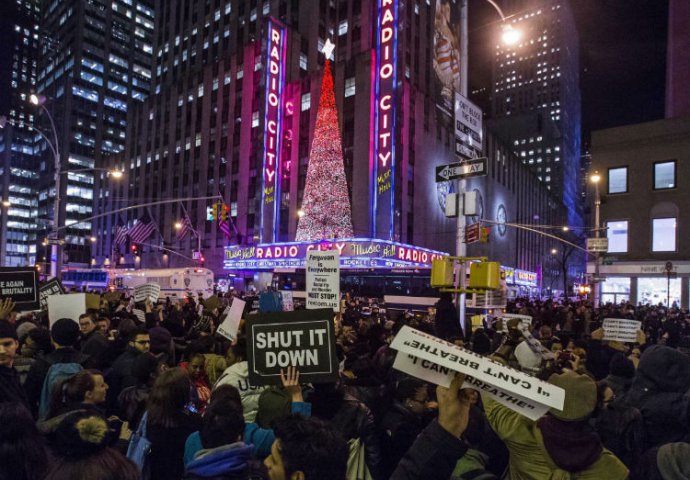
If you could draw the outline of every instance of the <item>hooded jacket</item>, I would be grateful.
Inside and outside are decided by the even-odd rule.
[[[234,364],[226,369],[213,388],[217,388],[221,385],[228,384],[233,386],[238,389],[242,404],[245,422],[254,422],[258,411],[259,402],[259,398],[262,392],[266,387],[251,385],[248,378],[248,361],[243,361]]]
[[[253,446],[240,442],[212,449],[202,450],[197,453],[193,461],[188,464],[184,478],[186,480],[198,480],[202,479],[211,480],[245,480],[264,479],[268,478],[265,470],[259,463],[251,461]]]
[[[690,437],[689,429],[690,421],[689,417],[690,399],[687,394],[690,387],[690,363],[685,355],[674,349],[660,345],[653,345],[645,350],[640,360],[631,388],[625,398],[626,403],[636,408],[641,412],[645,424],[646,448],[650,448],[671,442],[688,441]]]
[[[597,480],[601,479],[614,480],[625,480],[628,476],[628,469],[613,453],[602,447],[597,437],[576,422],[565,422],[552,417],[545,417],[535,422],[498,403],[486,395],[482,395],[488,421],[496,433],[505,443],[510,453],[509,470],[506,479],[515,480]]]

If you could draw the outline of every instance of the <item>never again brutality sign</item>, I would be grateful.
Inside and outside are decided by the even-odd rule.
[[[565,391],[559,387],[553,385],[457,346],[404,325],[390,346],[399,352],[405,353],[467,375],[475,379],[504,391],[559,410],[563,408],[565,397]]]
[[[306,286],[307,294],[306,309],[330,308],[334,311],[339,311],[340,289],[339,255],[337,250],[318,251],[312,250],[307,253],[306,270]]]
[[[301,381],[314,383],[336,381],[338,374],[338,364],[335,352],[335,336],[333,320],[333,313],[331,309],[322,309],[318,310],[289,312],[275,312],[247,317],[249,381],[255,385],[280,384],[280,371],[290,366],[298,367]]]
[[[0,299],[10,298],[14,301],[17,311],[34,310],[39,309],[39,300],[38,275],[35,269],[28,267],[0,267]]]

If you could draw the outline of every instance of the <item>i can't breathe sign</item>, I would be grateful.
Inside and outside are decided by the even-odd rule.
[[[331,310],[313,310],[308,312],[302,311],[270,314],[251,319],[248,327],[249,371],[250,381],[256,384],[280,384],[280,370],[291,366],[300,369],[300,379],[306,382],[325,382],[334,381],[337,377],[337,360],[335,354],[335,338],[332,318],[333,314]],[[315,319],[311,319],[317,312],[323,312]]]

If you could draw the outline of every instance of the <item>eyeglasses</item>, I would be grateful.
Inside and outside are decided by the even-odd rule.
[[[139,341],[135,341],[134,343],[143,345],[152,343],[149,341],[151,340],[143,340]]]

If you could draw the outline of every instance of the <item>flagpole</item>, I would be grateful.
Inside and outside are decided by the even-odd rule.
[[[198,251],[197,249],[199,257],[198,260],[200,266],[202,265],[201,256],[202,256],[201,251],[201,236],[199,230],[191,226],[191,219],[183,203],[181,201],[180,204],[184,212],[184,214],[188,221],[188,223],[193,234],[197,235]]]

